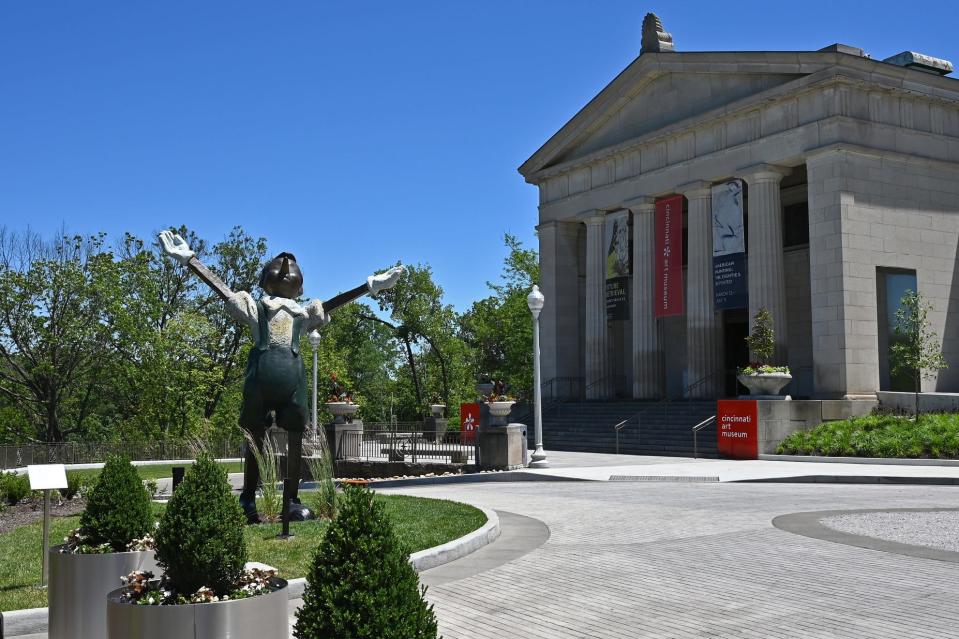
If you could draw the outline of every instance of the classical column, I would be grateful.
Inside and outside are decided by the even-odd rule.
[[[604,229],[605,215],[601,210],[588,214],[584,219],[586,226],[586,298],[585,321],[585,369],[586,399],[602,399],[608,397],[607,385],[609,372],[607,345],[607,321],[605,297],[606,265],[606,256],[604,248]]]
[[[542,358],[541,367],[543,389],[546,399],[569,396],[575,390],[567,379],[561,384],[555,378],[573,378],[582,376],[580,365],[581,346],[580,341],[579,257],[578,240],[582,225],[578,219],[569,221],[547,221],[537,225],[540,265],[540,287],[549,302],[542,311],[540,321],[541,333],[540,337]]]
[[[772,315],[776,346],[773,364],[786,365],[788,358],[786,332],[787,325],[783,257],[782,208],[780,194],[780,181],[791,169],[762,164],[744,169],[741,173],[748,186],[748,269],[749,327],[752,331],[755,314],[764,306]]]
[[[655,199],[643,197],[625,203],[624,207],[633,213],[633,273],[631,302],[633,398],[648,399],[661,397],[663,392],[663,380],[660,348],[656,320],[653,306],[655,262]]]
[[[719,382],[717,350],[718,346],[716,314],[714,310],[711,199],[711,185],[707,182],[694,182],[679,188],[688,201],[687,230],[688,234],[686,291],[687,349],[687,383],[690,397],[714,397]]]

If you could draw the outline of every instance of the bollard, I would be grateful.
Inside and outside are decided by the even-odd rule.
[[[173,494],[178,486],[183,480],[185,473],[185,467],[180,466],[178,467],[172,467],[172,482],[171,495]]]

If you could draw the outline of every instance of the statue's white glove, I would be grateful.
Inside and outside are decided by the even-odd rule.
[[[159,239],[165,253],[170,256],[182,265],[186,265],[195,254],[190,248],[186,241],[179,235],[175,234],[168,230],[164,230],[159,235]]]
[[[366,279],[370,293],[374,295],[383,290],[393,288],[405,270],[403,266],[399,265],[379,274],[372,275]]]

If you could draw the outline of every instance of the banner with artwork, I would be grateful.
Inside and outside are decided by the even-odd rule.
[[[713,240],[714,310],[740,309],[748,307],[748,291],[745,234],[743,218],[743,182],[739,179],[712,186],[711,197]]]
[[[655,267],[655,297],[653,301],[656,317],[682,315],[683,307],[683,196],[679,195],[656,200],[655,239],[656,260]]]
[[[631,272],[631,256],[628,211],[619,211],[605,215],[606,279],[606,300],[607,320],[628,320],[630,316],[630,308],[628,292],[629,288],[629,279]]]

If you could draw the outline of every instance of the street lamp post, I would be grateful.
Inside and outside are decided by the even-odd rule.
[[[533,317],[534,380],[534,428],[535,448],[529,466],[533,468],[547,468],[549,465],[543,448],[542,439],[541,378],[540,361],[539,330],[539,317],[545,302],[545,297],[540,291],[537,285],[534,285],[532,291],[527,298],[528,305]]]
[[[318,350],[321,340],[321,336],[318,331],[314,330],[309,333],[308,338],[312,347],[313,357],[313,371],[312,414],[311,433],[314,438],[316,437],[318,428],[318,407],[317,403],[318,399]]]

